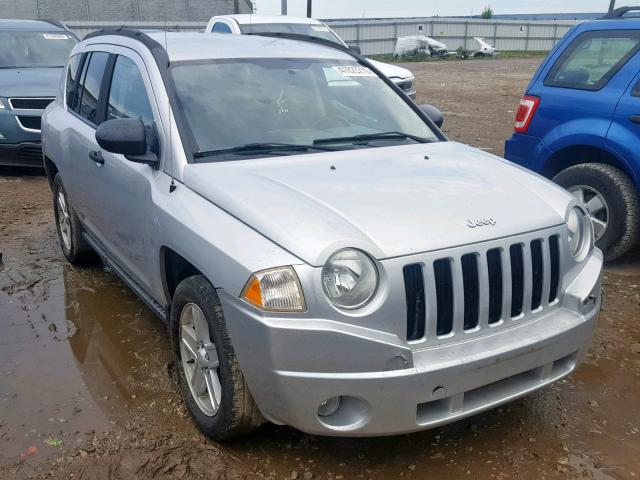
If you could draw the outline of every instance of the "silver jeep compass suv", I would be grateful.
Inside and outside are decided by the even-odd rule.
[[[198,428],[218,440],[230,439],[268,420],[316,434],[362,436],[396,434],[428,428],[465,417],[532,392],[571,373],[585,356],[599,314],[602,253],[593,247],[593,232],[584,205],[559,187],[501,159],[446,139],[437,126],[443,119],[434,107],[416,105],[360,55],[338,45],[300,39],[187,33],[155,33],[117,30],[93,33],[73,49],[60,93],[43,115],[43,145],[61,246],[66,258],[74,264],[89,261],[96,252],[168,326],[176,355],[182,396]]]

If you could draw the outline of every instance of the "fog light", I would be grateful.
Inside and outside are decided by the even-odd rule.
[[[341,400],[341,396],[332,397],[321,403],[318,409],[318,416],[323,417],[327,417],[333,415],[337,411],[340,406]]]
[[[0,134],[0,140],[5,140],[5,137],[1,131]]]

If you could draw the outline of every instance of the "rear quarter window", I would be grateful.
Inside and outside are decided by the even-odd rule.
[[[626,63],[640,48],[640,31],[626,30],[617,30],[613,31],[596,31],[586,32],[576,37],[570,45],[558,59],[545,79],[544,84],[548,86],[587,90],[598,90],[604,87]]]

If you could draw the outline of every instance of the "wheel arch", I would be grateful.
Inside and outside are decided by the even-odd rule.
[[[171,248],[163,245],[160,250],[160,263],[162,279],[162,283],[167,303],[170,306],[176,289],[181,281],[191,276],[203,274],[201,270],[183,256]]]
[[[554,152],[547,158],[542,167],[541,174],[547,178],[551,179],[563,170],[573,166],[588,163],[600,163],[610,165],[622,171],[638,186],[638,180],[633,171],[623,159],[613,152],[607,149],[598,146],[590,145],[571,145]]]
[[[46,176],[50,187],[53,192],[53,183],[55,176],[58,172],[58,169],[56,165],[48,156],[44,156],[44,167]]]

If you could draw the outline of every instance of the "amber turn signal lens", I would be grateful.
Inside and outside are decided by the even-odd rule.
[[[244,295],[244,299],[253,304],[260,307],[264,307],[263,306],[262,294],[260,286],[260,281],[254,276],[250,281],[246,288]]]
[[[281,312],[302,312],[306,310],[302,288],[296,273],[292,266],[274,268],[258,272],[253,274],[247,283],[242,293],[241,298],[263,310]]]

